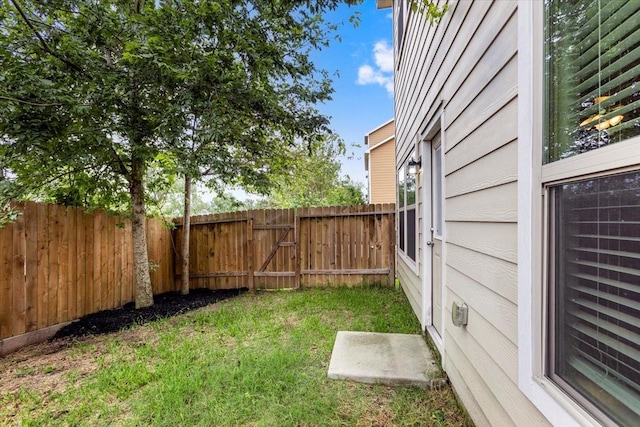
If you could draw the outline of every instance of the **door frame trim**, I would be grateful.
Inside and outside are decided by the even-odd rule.
[[[423,328],[430,336],[439,352],[443,355],[445,346],[446,313],[447,289],[445,285],[446,271],[446,244],[445,195],[444,162],[445,158],[444,111],[440,105],[420,136],[420,142],[419,147],[422,164],[421,182],[422,188],[420,195],[423,201],[421,214],[422,218],[422,237],[419,242],[422,252],[421,263],[423,267],[421,271],[422,309],[421,323]],[[441,329],[440,333],[433,327],[432,314],[432,305],[433,276],[432,263],[433,255],[431,247],[426,245],[427,240],[431,238],[432,210],[432,139],[439,132],[441,151],[442,195],[442,208],[443,220],[441,258],[442,262],[441,275],[442,285],[441,300]],[[443,368],[445,367],[445,358],[441,357]]]

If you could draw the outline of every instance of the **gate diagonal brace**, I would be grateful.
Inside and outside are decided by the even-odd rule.
[[[288,234],[291,230],[292,228],[291,226],[287,226],[284,230],[282,234],[279,239],[273,247],[270,253],[258,271],[260,272],[264,272],[266,268],[271,261],[275,255],[280,246],[284,241]]]

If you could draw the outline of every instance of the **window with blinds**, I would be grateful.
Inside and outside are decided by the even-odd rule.
[[[405,241],[405,217],[406,213],[405,194],[405,168],[404,166],[399,169],[398,176],[398,204],[397,202],[398,210],[398,243],[400,251],[405,252],[406,248]]]
[[[414,261],[416,261],[416,243],[417,239],[416,228],[417,221],[416,214],[416,178],[414,174],[409,173],[407,165],[409,159],[408,157],[398,172],[398,245],[399,251]]]
[[[627,165],[624,170],[610,170],[608,166],[626,155],[622,150],[603,150],[602,163],[594,162],[592,156],[582,154],[624,141],[631,150],[640,150],[640,1],[612,0],[545,0],[545,134],[543,162],[547,164],[571,157],[573,166],[580,165],[580,158],[590,158],[589,170],[566,170],[563,182],[545,182],[545,170],[552,165],[542,166],[542,182],[548,191],[548,260],[548,315],[546,375],[576,401],[604,424],[640,426],[640,165]]]
[[[406,247],[406,254],[414,261],[416,261],[416,245],[417,239],[416,226],[417,222],[416,215],[416,175],[407,172],[406,183],[406,240],[407,238]]]
[[[405,18],[405,14],[406,0],[402,0],[394,2],[396,6],[396,33],[395,37],[396,43],[396,50],[398,54],[398,58],[400,56],[404,32]]]
[[[552,377],[574,389],[584,399],[621,425],[637,425],[640,418],[640,171],[585,180],[551,187],[552,211],[551,226],[552,236],[551,265],[553,342],[551,344]]]
[[[640,134],[640,1],[614,0],[546,0],[546,39],[545,48],[547,112],[548,122],[544,155],[545,164],[625,140]]]

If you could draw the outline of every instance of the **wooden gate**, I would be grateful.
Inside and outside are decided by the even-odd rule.
[[[377,282],[393,284],[395,272],[395,224],[393,204],[363,206],[318,208],[258,210],[192,217],[190,239],[190,283],[192,288],[202,288],[225,289],[247,287],[251,289],[285,289],[332,284],[345,284],[354,285],[367,282]],[[176,247],[181,248],[182,231],[181,221],[176,219]],[[181,264],[177,256],[176,275],[181,275]]]
[[[296,259],[297,255],[297,230],[295,220],[295,213],[293,209],[286,210],[264,210],[254,211],[253,218],[249,220],[253,236],[249,236],[251,257],[255,264],[248,266],[248,283],[250,288],[267,289],[298,288],[300,285]]]

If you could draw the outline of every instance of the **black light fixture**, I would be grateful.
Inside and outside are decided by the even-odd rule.
[[[409,161],[407,167],[408,165],[408,173],[412,175],[416,175],[418,172],[421,166],[421,158],[418,158],[417,160],[412,157]]]

